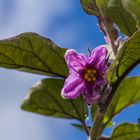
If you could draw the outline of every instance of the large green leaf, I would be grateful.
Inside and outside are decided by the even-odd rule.
[[[140,32],[136,32],[133,36],[124,43],[120,49],[116,58],[112,64],[111,65],[107,73],[107,80],[108,80],[110,84],[115,84],[118,79],[127,75],[136,65],[140,63]]]
[[[127,107],[137,103],[140,101],[140,77],[135,77],[131,78],[128,78],[122,82],[122,83],[116,92],[114,97],[113,98],[107,110],[106,115],[104,120],[104,124],[105,123],[107,124],[113,117],[119,113],[124,109]]]
[[[80,0],[82,6],[85,12],[89,15],[101,16],[100,15],[100,14],[106,19],[110,18],[114,23],[118,25],[119,28],[122,33],[129,36],[133,34],[137,29],[136,26],[136,22],[132,15],[127,11],[125,9],[122,4],[122,1],[120,0],[95,0],[97,1],[91,0]]]
[[[136,21],[140,22],[140,0],[122,0],[123,5],[127,11],[128,11],[133,15],[131,16],[135,16],[133,17],[137,20]]]
[[[137,140],[135,139],[140,138],[140,133],[139,132],[138,125],[134,124],[127,123],[123,123],[123,124],[118,125],[113,131],[112,135],[110,139],[111,140]]]
[[[13,38],[8,39],[0,41],[0,67],[14,69],[26,72],[41,74],[48,75],[53,75],[62,77],[66,77],[66,76],[68,72],[66,64],[64,58],[64,54],[66,50],[66,49],[61,48],[54,44],[50,39],[42,37],[37,34],[33,33],[26,33],[22,34]]]
[[[122,33],[126,35],[130,36],[137,30],[136,26],[136,22],[132,16],[131,15],[131,14],[126,11],[123,6],[121,0],[109,0],[107,7],[108,7],[108,13],[113,22],[117,24],[121,32]]]
[[[99,8],[101,13],[104,18],[108,18],[109,17],[114,23],[118,25],[119,28],[122,33],[129,36],[133,34],[137,29],[136,28],[136,22],[130,13],[126,11],[122,4],[121,0],[96,0],[97,5]]]
[[[85,120],[85,118],[87,114],[87,108],[85,103],[82,98],[79,98],[75,100],[67,100],[62,98],[60,94],[64,83],[64,80],[60,79],[44,79],[33,86],[29,92],[28,96],[25,99],[21,107],[23,110],[32,112],[48,116],[56,117],[61,118],[76,119],[81,120]]]
[[[80,0],[83,10],[89,15],[98,15],[96,6],[93,0]]]

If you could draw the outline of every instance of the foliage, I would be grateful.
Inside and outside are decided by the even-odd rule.
[[[128,77],[128,75],[140,62],[140,33],[139,29],[140,25],[140,7],[139,9],[140,0],[95,0],[80,0],[83,9],[88,15],[97,17],[100,29],[104,34],[107,41],[106,48],[112,49],[113,57],[110,53],[111,59],[108,55],[108,62],[106,62],[108,66],[108,70],[106,74],[106,79],[107,83],[101,87],[101,95],[100,100],[89,107],[82,96],[74,100],[69,99],[65,100],[61,97],[61,90],[68,75],[68,69],[64,57],[65,53],[67,49],[59,47],[52,41],[35,33],[25,33],[9,39],[4,40],[0,40],[0,67],[22,71],[37,74],[41,74],[49,77],[40,81],[31,88],[28,94],[23,101],[21,108],[26,111],[32,112],[51,117],[67,119],[77,119],[82,124],[76,123],[72,123],[72,126],[86,132],[90,140],[110,140],[131,140],[140,138],[140,120],[137,124],[125,123],[118,125],[114,128],[110,137],[106,137],[102,136],[102,133],[105,128],[114,126],[112,119],[126,108],[139,102],[140,102],[140,77]],[[87,125],[85,121],[87,116],[92,117],[92,126]],[[123,40],[120,40],[119,34],[122,34],[127,37]],[[80,61],[79,57],[76,61]],[[75,68],[76,64],[74,64]]]

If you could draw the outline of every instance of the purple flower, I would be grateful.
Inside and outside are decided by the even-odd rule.
[[[105,85],[106,81],[105,79],[105,75],[107,68],[106,62],[108,53],[106,48],[103,45],[98,47],[92,51],[89,57],[83,54],[76,54],[78,53],[74,50],[68,50],[65,55],[65,59],[67,63],[67,65],[69,69],[69,75],[64,84],[64,86],[61,93],[62,97],[68,99],[74,99],[78,97],[79,95],[83,94],[88,105],[89,104],[96,103],[99,99],[100,98],[100,94],[101,88]]]

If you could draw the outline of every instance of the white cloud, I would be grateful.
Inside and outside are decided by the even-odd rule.
[[[57,0],[57,3],[56,0],[1,0],[0,0],[1,8],[0,13],[1,13],[0,17],[1,17],[0,32],[0,38],[6,38],[22,32],[28,31],[41,32],[41,31],[44,27],[42,26],[46,26],[47,27],[50,23],[52,18],[61,14],[61,15],[70,12],[71,8],[71,2],[68,0]],[[44,21],[45,23],[47,20],[47,25],[44,25]],[[8,2],[7,3],[4,3],[4,1],[6,1]],[[11,2],[9,4],[8,1]],[[1,7],[4,6],[5,8]],[[9,9],[6,8],[9,7]],[[7,17],[7,18],[5,17],[6,15]]]
[[[36,81],[42,78],[41,76],[36,76],[17,72],[3,69],[0,69],[0,90],[1,88],[0,97],[0,110],[1,114],[0,119],[0,139],[7,140],[44,140],[42,139],[53,140],[57,138],[53,134],[53,129],[55,128],[49,129],[55,125],[59,128],[60,122],[58,125],[56,119],[55,124],[44,117],[41,117],[37,115],[20,111],[19,108],[21,99],[25,96],[27,91],[32,84]],[[71,7],[72,0],[0,0],[0,39],[1,39],[13,36],[22,32],[29,31],[40,33],[43,31],[44,27],[48,29],[53,19],[54,18],[61,15],[66,15],[72,10]],[[46,120],[47,125],[43,125]],[[46,25],[43,23],[47,23]]]

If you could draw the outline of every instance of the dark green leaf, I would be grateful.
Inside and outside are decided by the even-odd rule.
[[[111,140],[137,140],[135,139],[140,138],[140,133],[139,132],[138,125],[134,124],[127,123],[123,123],[123,124],[118,125],[113,131],[112,135],[110,139]]]
[[[99,15],[97,13],[97,9],[95,5],[93,0],[80,0],[83,10],[89,15]]]
[[[120,49],[116,58],[112,64],[111,65],[107,73],[107,80],[108,80],[110,84],[112,84],[116,83],[116,82],[119,78],[124,77],[138,64],[140,63],[140,32],[136,32],[131,38],[124,43]]]
[[[25,33],[23,34],[22,34],[13,38],[8,39],[0,41],[0,67],[14,69],[26,72],[41,74],[47,75],[51,75],[63,77],[66,77],[68,73],[67,67],[64,58],[64,56],[66,49],[61,48],[59,47],[50,40],[50,39],[42,37],[37,34],[33,33]]]
[[[73,100],[63,99],[60,94],[63,86],[64,80],[60,79],[44,79],[33,86],[29,92],[28,96],[25,99],[21,107],[24,110],[32,112],[37,113],[48,116],[56,117],[61,118],[76,119],[81,120],[85,120],[87,113],[87,108],[85,102],[81,99],[83,98],[79,98],[75,100]]]
[[[112,100],[107,110],[106,115],[106,120],[104,118],[104,123],[106,122],[106,124],[116,115],[121,112],[121,111],[127,107],[139,102],[140,100],[140,77],[134,77],[132,78],[128,78],[122,82],[122,83],[116,92],[115,95]]]
[[[78,129],[82,131],[85,131],[84,127],[82,126],[84,125],[76,124],[70,124],[73,126]],[[87,126],[90,131],[91,127],[92,126]]]

